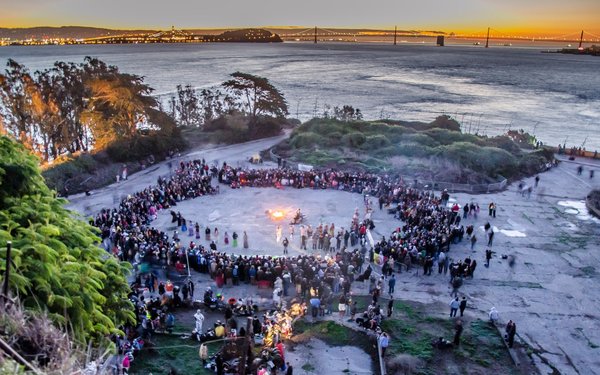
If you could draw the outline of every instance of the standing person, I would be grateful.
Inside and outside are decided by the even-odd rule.
[[[590,170],[589,175],[589,177],[591,180],[594,176],[594,170]]]
[[[493,229],[489,232],[488,237],[488,242],[487,246],[491,247],[493,243],[494,233]]]
[[[452,299],[449,304],[450,308],[450,317],[455,317],[458,309],[460,305],[458,297],[457,297],[453,299]]]
[[[130,362],[129,354],[131,353],[126,353],[124,356],[122,363],[122,370],[124,375],[129,374]]]
[[[282,238],[282,229],[280,225],[277,225],[276,228],[276,242],[279,244]]]
[[[453,344],[456,346],[459,346],[460,344],[460,338],[463,331],[463,327],[462,322],[459,318],[456,322],[455,327],[455,332]]]
[[[200,230],[200,226],[198,222],[196,222],[195,225],[195,237],[196,239],[200,239],[201,235]]]
[[[347,300],[346,295],[343,293],[342,293],[339,299],[338,309],[340,318],[343,318],[345,314],[346,310],[346,306]]]
[[[441,274],[443,270],[445,261],[446,259],[446,255],[443,251],[439,253],[438,258],[438,273]]]
[[[506,331],[508,344],[509,348],[512,348],[514,343],[514,338],[516,334],[516,324],[511,320],[509,320],[506,327]]]
[[[217,354],[215,361],[217,373],[217,375],[224,375],[224,362],[222,357],[221,354]]]
[[[393,308],[394,302],[393,298],[389,300],[387,308],[387,317],[390,318],[393,312]]]
[[[494,325],[498,322],[499,316],[498,312],[495,307],[492,307],[489,313],[489,318],[490,322]]]
[[[208,350],[207,345],[203,343],[204,344],[201,344],[199,351],[200,359],[201,357],[203,367],[205,366],[208,358]]]
[[[459,308],[460,312],[460,316],[463,317],[464,313],[465,310],[467,306],[467,302],[466,297],[463,296],[462,301],[461,299]]]
[[[357,311],[357,301],[353,301],[350,309],[351,317],[351,321],[354,321]]]
[[[199,308],[194,316],[195,322],[195,331],[198,341],[200,341],[200,336],[202,335],[203,331],[203,323],[205,319],[205,318],[200,309]]]
[[[301,250],[307,250],[306,246],[307,238],[307,229],[303,226],[305,225],[301,225],[300,228],[301,246],[300,245]]]
[[[226,246],[229,245],[229,236],[227,230],[224,234],[224,243]]]
[[[385,355],[386,350],[389,345],[389,338],[387,334],[388,333],[383,332],[380,336],[379,339],[379,343],[381,350],[381,357],[383,358]]]
[[[210,242],[211,240],[211,229],[208,227],[206,227],[205,232],[205,240]]]
[[[284,238],[283,243],[282,243],[284,248],[283,253],[284,254],[288,254],[288,248],[289,242],[287,238],[288,237]]]
[[[286,362],[286,367],[287,367],[285,375],[293,375],[293,369],[292,365],[288,362]]]
[[[393,273],[388,281],[388,287],[389,285],[388,293],[391,295],[389,296],[393,295],[395,287],[396,279],[394,274]]]
[[[237,248],[238,244],[238,234],[234,231],[232,235],[232,246],[235,248]]]
[[[535,179],[534,187],[537,188],[539,183],[540,179],[539,175],[537,175],[536,174]]]
[[[490,268],[489,267],[490,261],[492,257],[492,250],[488,248],[487,250],[486,248],[486,267]]]
[[[213,232],[214,236],[214,241],[217,245],[219,241],[219,231],[217,227],[216,226]]]
[[[477,239],[475,234],[473,234],[470,241],[471,243],[471,250],[473,250],[476,242],[477,242]]]
[[[244,249],[248,249],[249,247],[248,236],[246,232],[247,231],[244,231],[243,236],[243,247]]]

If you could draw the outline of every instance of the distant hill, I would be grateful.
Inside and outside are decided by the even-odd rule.
[[[12,40],[39,39],[52,39],[65,38],[69,39],[88,38],[115,35],[147,33],[155,32],[155,30],[122,30],[80,26],[69,26],[53,27],[39,26],[41,27],[21,28],[0,28],[0,38],[9,38]]]

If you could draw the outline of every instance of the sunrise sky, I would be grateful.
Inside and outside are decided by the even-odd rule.
[[[482,32],[489,26],[503,33],[518,35],[557,35],[577,32],[583,29],[592,33],[600,34],[600,0],[379,0],[366,1],[362,0],[225,0],[221,1],[191,0],[2,0],[0,16],[0,27],[60,26],[65,25],[91,26],[128,29],[137,28],[164,29],[174,25],[178,28],[207,28],[279,25],[296,25],[330,27],[346,27],[393,28],[395,24],[402,29],[439,30],[450,32]]]

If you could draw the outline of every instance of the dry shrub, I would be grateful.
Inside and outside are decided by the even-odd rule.
[[[398,375],[410,375],[415,373],[424,365],[424,361],[417,357],[406,354],[399,354],[391,358],[386,361],[386,366],[388,373]]]
[[[73,373],[78,364],[74,354],[74,348],[67,334],[57,329],[47,315],[26,311],[18,305],[14,305],[0,312],[0,337],[13,349],[27,361],[35,367],[41,370],[46,374],[66,374]],[[5,359],[12,360],[9,354],[0,350],[0,363]]]

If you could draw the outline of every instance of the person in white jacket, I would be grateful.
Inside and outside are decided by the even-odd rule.
[[[195,332],[197,336],[197,337],[199,341],[200,336],[203,332],[203,323],[205,318],[200,309],[198,309],[194,316],[195,320]]]
[[[492,307],[489,313],[489,318],[491,323],[495,325],[499,319],[499,315],[498,312],[495,307]]]

